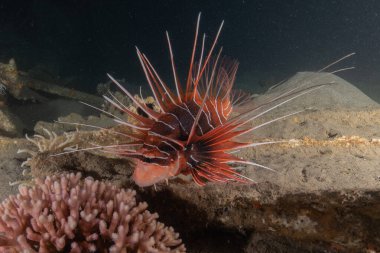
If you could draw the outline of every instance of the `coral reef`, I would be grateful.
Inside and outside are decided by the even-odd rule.
[[[4,252],[158,252],[185,252],[186,249],[179,238],[179,234],[175,233],[173,229],[157,221],[158,214],[153,214],[146,210],[147,206],[145,202],[137,203],[135,197],[136,191],[120,189],[108,183],[96,181],[91,178],[81,179],[81,174],[66,174],[66,175],[47,177],[43,180],[37,178],[32,189],[21,185],[18,196],[11,196],[0,205],[0,249]]]

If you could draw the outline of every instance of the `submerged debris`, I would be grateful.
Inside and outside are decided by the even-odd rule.
[[[93,104],[101,104],[102,100],[100,97],[79,91],[67,88],[60,85],[36,79],[30,76],[28,73],[17,70],[16,60],[11,59],[8,64],[4,63],[0,63],[0,83],[6,86],[9,93],[13,97],[18,100],[30,100],[35,101],[46,102],[48,99],[41,95],[37,92],[42,92],[81,101],[87,102]]]
[[[145,202],[138,203],[135,198],[136,192],[132,190],[120,189],[108,183],[100,182],[91,178],[81,179],[81,173],[49,177],[35,180],[35,186],[30,188],[23,186],[18,189],[20,193],[16,196],[11,196],[0,205],[0,250],[11,252],[131,252],[186,252],[178,233],[174,233],[173,227],[168,227],[157,221],[158,213],[153,214],[146,210],[147,206]]]

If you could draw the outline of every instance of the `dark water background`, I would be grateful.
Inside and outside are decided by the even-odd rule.
[[[345,65],[356,66],[356,70],[341,75],[360,88],[373,98],[380,101],[380,1],[372,0],[338,0],[334,1],[300,0],[287,1],[281,0],[198,1],[162,0],[158,1],[74,0],[49,1],[45,0],[0,0],[0,62],[5,62],[13,56],[21,70],[38,69],[60,79],[69,87],[91,92],[95,92],[97,83],[106,81],[105,73],[109,72],[118,77],[124,77],[130,85],[143,85],[145,81],[135,51],[135,45],[145,52],[163,76],[171,81],[169,60],[164,31],[170,32],[178,67],[181,73],[185,73],[192,45],[197,14],[202,11],[201,30],[209,34],[209,43],[223,18],[225,23],[219,45],[223,45],[225,54],[240,61],[237,84],[252,91],[261,90],[262,86],[269,85],[302,70],[316,70],[342,56],[351,52],[358,53]]]

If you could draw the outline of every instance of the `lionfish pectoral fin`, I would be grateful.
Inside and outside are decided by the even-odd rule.
[[[136,167],[132,176],[133,181],[139,186],[142,187],[152,186],[153,185],[161,182],[173,177],[177,175],[179,170],[177,166],[164,166],[152,163],[146,163],[142,161],[138,160],[136,166]]]
[[[138,186],[143,187],[151,186],[155,184],[168,178],[168,174],[166,168],[162,166],[156,166],[149,164],[144,165],[146,166],[136,166],[132,178],[133,180]]]

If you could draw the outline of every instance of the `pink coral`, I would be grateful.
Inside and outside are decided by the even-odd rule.
[[[120,189],[108,183],[96,181],[91,178],[81,179],[80,173],[48,177],[43,180],[37,178],[33,187],[20,186],[18,196],[11,196],[0,205],[0,252],[153,252],[185,252],[185,248],[174,229],[157,221],[158,215],[147,212],[147,202],[137,203],[135,197],[136,191]]]

